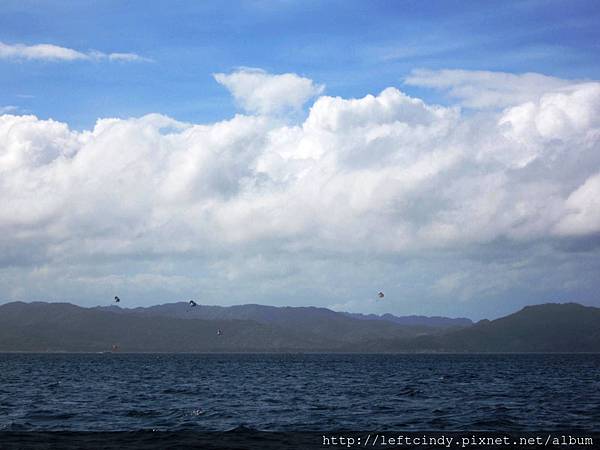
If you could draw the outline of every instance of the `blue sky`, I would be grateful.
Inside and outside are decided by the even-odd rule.
[[[236,111],[228,93],[212,79],[211,73],[229,71],[241,66],[258,67],[272,73],[295,72],[326,85],[326,94],[360,98],[369,93],[376,93],[389,86],[401,86],[405,76],[414,68],[487,70],[510,72],[537,72],[564,78],[598,78],[600,67],[600,9],[594,1],[524,1],[514,2],[330,1],[157,2],[135,1],[103,1],[85,2],[63,1],[40,2],[19,0],[3,2],[0,12],[0,42],[29,44],[48,43],[81,51],[132,52],[154,61],[134,63],[25,61],[18,64],[0,60],[0,105],[13,105],[44,118],[55,118],[78,128],[90,127],[98,117],[129,117],[157,111],[183,121],[204,122],[230,117]],[[429,90],[405,87],[406,91],[435,102],[445,102],[444,98]]]
[[[0,15],[0,196],[7,206],[0,213],[0,301],[43,299],[97,305],[119,295],[127,307],[193,298],[208,304],[260,303],[278,305],[316,305],[357,312],[496,317],[532,303],[571,301],[600,306],[600,87],[600,5],[594,1],[244,1],[240,2],[186,1],[2,1]],[[387,292],[384,303],[374,298],[379,289]]]

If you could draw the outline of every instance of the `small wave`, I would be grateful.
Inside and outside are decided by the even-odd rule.
[[[158,411],[154,410],[128,410],[126,414],[127,417],[158,417],[162,414]]]
[[[64,420],[71,419],[77,415],[73,413],[57,413],[53,411],[47,410],[39,410],[37,411],[32,411],[25,416],[29,419],[46,421],[59,420]]]
[[[9,423],[0,425],[0,430],[3,431],[28,431],[33,429],[33,425],[32,424],[28,422],[20,423],[15,422],[11,422]]]
[[[490,419],[484,419],[478,420],[472,423],[473,426],[477,428],[483,427],[487,427],[491,430],[495,430],[505,428],[512,428],[518,425],[516,422],[507,418],[492,418]]]
[[[260,431],[260,430],[241,424],[234,428],[227,430],[226,433],[256,433]]]
[[[198,393],[189,389],[187,389],[167,388],[162,391],[163,394],[181,394],[190,395]]]
[[[417,395],[419,391],[416,389],[411,387],[407,387],[397,392],[398,395],[403,396],[413,396]]]

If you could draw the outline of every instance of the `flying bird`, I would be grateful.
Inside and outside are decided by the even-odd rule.
[[[120,302],[120,298],[117,296],[115,296],[114,299],[116,303],[119,303]]]
[[[192,308],[193,307],[197,306],[197,303],[195,301],[191,300],[190,299],[189,304]]]
[[[384,298],[384,296],[385,296],[383,292],[380,291],[378,294],[378,297],[381,298],[379,299]]]
[[[217,335],[221,336],[223,334],[221,329],[218,329],[217,331]]]

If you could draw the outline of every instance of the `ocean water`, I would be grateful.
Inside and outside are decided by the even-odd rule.
[[[0,431],[132,431],[147,430],[170,431],[220,431],[243,428],[267,431],[393,430],[492,430],[512,431],[563,430],[597,431],[600,420],[600,354],[412,355],[289,354],[0,354]]]

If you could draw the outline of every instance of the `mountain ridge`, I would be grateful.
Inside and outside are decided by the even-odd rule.
[[[396,316],[388,313],[381,315],[370,314],[368,315],[344,312],[338,312],[324,307],[304,306],[295,307],[287,306],[275,306],[255,304],[247,304],[228,306],[206,305],[199,304],[195,307],[190,307],[187,302],[174,302],[145,307],[123,308],[115,305],[107,306],[99,306],[95,308],[124,313],[135,313],[151,315],[166,315],[181,318],[226,319],[244,319],[253,320],[263,323],[280,322],[284,323],[289,320],[291,315],[295,315],[296,321],[300,317],[307,319],[314,319],[317,314],[322,318],[340,318],[343,316],[355,319],[385,321],[409,327],[415,327],[438,328],[468,326],[474,324],[470,319],[462,318],[449,318],[437,316],[430,317],[426,316]]]
[[[323,308],[301,307],[266,307],[262,305],[240,305],[229,310],[231,317],[223,317],[224,308],[200,306],[192,308],[183,303],[165,304],[150,308],[120,308],[116,306],[85,308],[67,303],[11,302],[0,306],[0,351],[85,351],[96,352],[108,351],[114,347],[127,352],[411,352],[600,352],[600,309],[575,303],[530,305],[512,314],[491,321],[483,320],[468,326],[449,326],[444,321],[439,327],[402,325],[382,318],[355,317]]]

